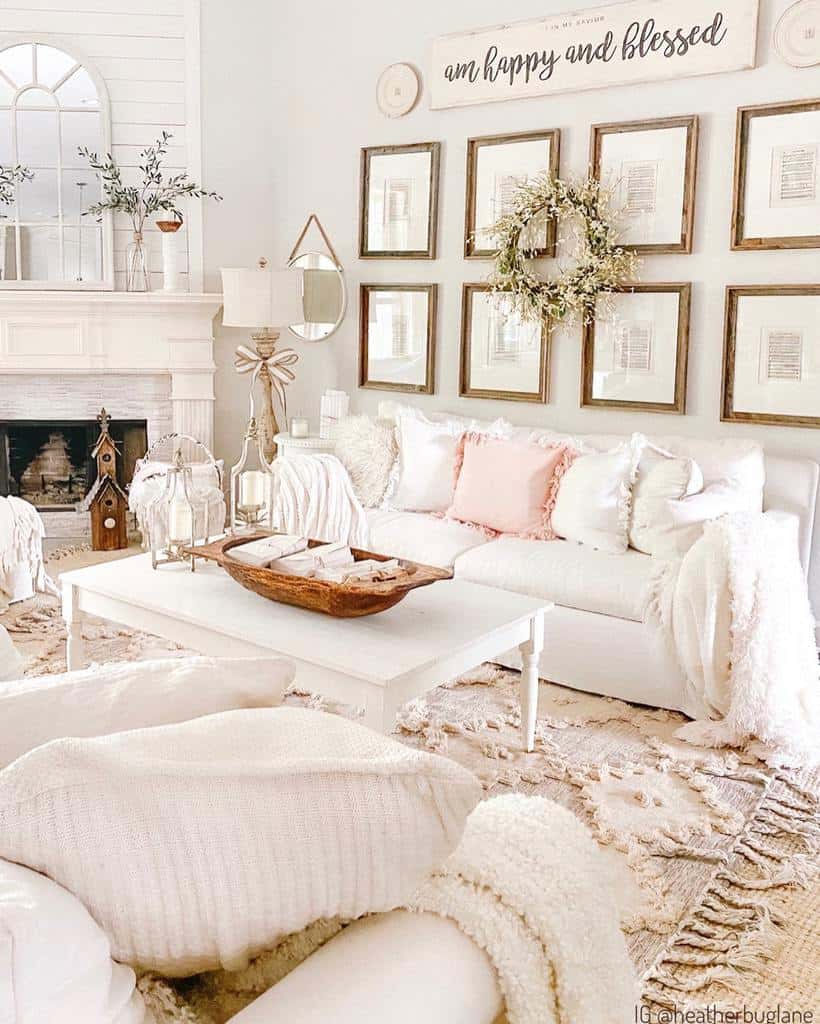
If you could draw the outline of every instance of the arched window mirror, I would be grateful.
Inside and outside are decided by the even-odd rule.
[[[15,184],[12,202],[0,206],[0,288],[111,288],[113,284],[110,217],[99,224],[93,216],[81,214],[100,198],[100,182],[77,152],[79,146],[88,146],[92,151],[103,152],[110,150],[110,124],[106,89],[98,74],[63,49],[46,42],[36,41],[0,46],[0,166],[13,169],[19,165],[28,170],[27,178]]]

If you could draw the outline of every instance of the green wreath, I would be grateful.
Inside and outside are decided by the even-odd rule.
[[[561,181],[544,172],[517,188],[513,198],[513,212],[501,218],[488,231],[496,245],[495,270],[491,279],[492,291],[509,295],[513,308],[525,319],[553,323],[580,320],[584,323],[593,322],[597,296],[608,293],[635,277],[639,261],[633,253],[616,244],[618,234],[614,216],[608,208],[612,193],[592,177],[578,184]],[[561,224],[568,219],[575,220],[578,250],[575,266],[562,270],[556,279],[541,279],[531,269],[532,250],[521,246],[521,233],[539,217]]]

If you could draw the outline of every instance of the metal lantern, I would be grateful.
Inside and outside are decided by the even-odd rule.
[[[177,562],[189,562],[191,571],[195,571],[195,558],[184,550],[192,547],[199,542],[207,543],[208,519],[207,501],[194,490],[191,467],[185,463],[181,449],[176,450],[172,464],[167,470],[164,492],[149,505],[148,520],[150,527],[152,565],[154,569],[161,565]]]
[[[271,465],[265,457],[262,440],[256,419],[252,412],[245,432],[240,459],[231,469],[230,481],[231,487],[231,532],[253,531],[260,529],[273,530],[273,478]]]

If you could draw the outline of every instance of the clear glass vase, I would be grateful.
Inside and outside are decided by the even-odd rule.
[[[146,292],[150,290],[150,279],[148,270],[147,255],[142,232],[134,232],[132,241],[126,249],[126,290],[130,292]]]

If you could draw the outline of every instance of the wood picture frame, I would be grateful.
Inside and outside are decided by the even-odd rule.
[[[674,368],[665,376],[673,381],[673,395],[671,401],[637,400],[632,399],[596,397],[594,380],[596,345],[596,322],[585,324],[583,330],[581,376],[581,406],[620,409],[625,409],[681,415],[686,413],[686,401],[692,284],[688,283],[653,283],[628,284],[613,290],[613,294],[639,295],[644,294],[675,294],[679,296],[677,308],[677,324],[675,334]],[[646,341],[647,353],[650,342]],[[643,366],[635,372],[640,373]]]
[[[532,390],[479,386],[473,378],[473,330],[475,325],[474,308],[475,296],[480,293],[492,293],[492,287],[485,283],[465,283],[462,290],[462,311],[460,349],[459,395],[463,397],[525,402],[546,403],[549,397],[549,378],[551,350],[549,325],[543,324],[534,327],[538,332],[538,361],[536,388]]]
[[[479,171],[478,164],[481,151],[489,147],[509,146],[539,142],[549,142],[549,170],[552,177],[558,177],[560,162],[560,129],[548,129],[520,133],[485,136],[468,139],[467,144],[464,230],[464,259],[492,259],[495,255],[494,249],[480,248],[476,240],[477,222],[476,206]],[[533,258],[553,258],[556,250],[557,228],[554,219],[546,223],[545,245],[533,251]]]
[[[746,234],[751,213],[747,208],[747,193],[750,183],[750,138],[754,121],[761,118],[816,113],[820,120],[820,99],[813,99],[738,108],[737,116],[735,146],[733,199],[731,229],[731,250],[736,251],[758,251],[791,249],[820,248],[820,146],[812,142],[813,156],[803,155],[802,181],[808,181],[808,170],[805,161],[809,158],[813,164],[813,183],[809,186],[814,194],[809,204],[816,207],[814,220],[818,227],[814,234],[796,234],[792,232]],[[758,161],[755,170],[756,176],[765,167],[769,174],[769,193],[770,207],[779,201],[785,210],[788,204],[796,206],[794,198],[771,198],[775,183],[771,179],[779,166],[782,183],[784,158],[782,154],[789,147],[779,146],[769,151],[769,159],[764,162]],[[800,143],[793,143],[791,152],[799,157]],[[791,186],[787,183],[786,188],[794,190],[795,182],[800,183],[801,178],[792,178]],[[789,222],[794,226],[795,216]],[[780,154],[778,163],[774,156]]]
[[[604,140],[611,136],[683,128],[686,132],[683,168],[683,179],[681,186],[680,234],[677,240],[631,244],[627,241],[622,242],[623,247],[638,254],[692,253],[696,197],[699,121],[698,115],[689,115],[647,120],[596,124],[592,126],[590,138],[590,164],[592,176],[601,180]],[[657,186],[657,178],[653,176],[653,188]]]
[[[435,259],[437,249],[441,142],[425,142],[416,144],[362,148],[361,152],[360,171],[359,259]],[[417,153],[427,153],[430,157],[429,175],[427,182],[427,200],[419,205],[426,213],[426,237],[423,245],[400,248],[391,243],[380,247],[371,247],[370,238],[372,204],[371,187],[373,183],[373,161],[378,158],[410,156]],[[382,210],[389,206],[389,199],[382,204]]]
[[[820,395],[820,386],[813,387],[810,377],[806,387],[818,415],[800,413],[796,414],[736,409],[739,364],[743,364],[747,377],[749,365],[754,365],[747,352],[742,360],[738,356],[738,330],[740,323],[740,305],[744,298],[771,297],[778,299],[778,314],[787,329],[781,332],[775,357],[775,373],[772,381],[771,343],[772,325],[764,326],[759,336],[758,385],[765,388],[766,383],[789,384],[799,383],[803,367],[808,360],[801,340],[798,369],[795,348],[796,318],[780,311],[788,297],[806,297],[816,299],[815,311],[805,318],[814,328],[815,335],[813,360],[816,367],[814,375],[820,385],[820,332],[815,325],[820,321],[817,312],[820,308],[820,285],[763,285],[759,286],[727,286],[726,291],[721,403],[721,421],[800,427],[820,428],[820,401],[815,396]],[[764,346],[767,346],[766,333],[768,329],[768,353],[765,362],[762,358]],[[762,381],[764,367],[768,364],[768,382]],[[749,334],[753,336],[758,333],[752,329]]]
[[[364,388],[418,394],[433,394],[435,390],[435,359],[437,328],[438,284],[395,284],[369,283],[360,285],[359,387]],[[372,349],[370,333],[372,297],[378,293],[420,294],[426,296],[425,352],[421,361],[424,371],[423,380],[416,381],[395,379],[401,374],[394,375],[394,379],[380,379],[372,374]]]

